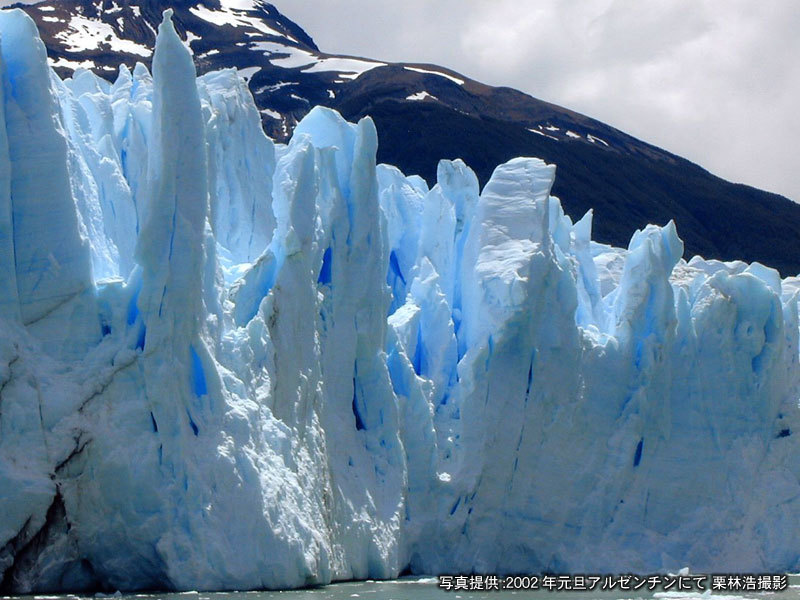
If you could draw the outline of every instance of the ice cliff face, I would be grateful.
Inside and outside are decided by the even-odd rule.
[[[626,251],[591,242],[591,213],[573,225],[550,192],[556,167],[522,157],[500,166],[481,194],[474,174],[460,161],[440,163],[436,187],[375,162],[377,135],[369,118],[353,126],[328,109],[314,109],[298,127],[290,145],[274,145],[262,132],[252,97],[234,70],[196,77],[192,61],[167,17],[160,28],[152,72],[123,69],[113,86],[84,70],[61,82],[49,69],[32,21],[17,10],[0,12],[0,567],[3,589],[16,592],[101,588],[237,589],[299,586],[338,579],[394,577],[407,568],[417,572],[647,571],[691,566],[694,570],[780,570],[800,567],[800,487],[798,389],[798,283],[757,264],[682,261],[683,246],[672,224],[637,232]]]

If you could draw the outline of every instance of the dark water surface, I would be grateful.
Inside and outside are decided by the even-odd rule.
[[[780,592],[724,592],[626,591],[589,591],[585,592],[565,591],[446,591],[438,587],[438,578],[405,578],[393,581],[372,581],[339,583],[312,589],[282,591],[213,593],[199,592],[108,595],[83,596],[71,595],[46,595],[7,597],[1,598],[13,600],[95,600],[99,598],[126,600],[347,600],[355,599],[368,600],[507,600],[511,599],[520,600],[637,600],[641,599],[678,600],[704,599],[711,600],[800,600],[800,573],[789,576],[789,588]]]

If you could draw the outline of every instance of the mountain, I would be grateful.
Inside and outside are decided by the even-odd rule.
[[[193,61],[165,13],[151,67],[122,68],[113,85],[86,70],[65,81],[53,75],[33,22],[21,10],[0,11],[0,434],[0,593],[7,595],[129,590],[254,590],[310,586],[339,580],[395,578],[402,573],[677,573],[787,573],[800,569],[799,278],[785,278],[763,265],[680,258],[684,250],[674,223],[638,231],[624,249],[593,242],[591,214],[574,223],[551,194],[557,167],[535,158],[515,158],[497,167],[481,192],[477,176],[461,160],[439,162],[435,186],[376,162],[379,134],[370,117],[351,124],[330,108],[315,107],[297,125],[289,145],[276,144],[263,133],[257,108],[243,80],[231,68],[197,77]]]
[[[111,81],[115,79],[120,62],[132,68],[138,60],[149,66],[163,7],[173,6],[176,29],[191,49],[199,73],[235,66],[249,80],[266,132],[277,141],[287,141],[298,121],[315,105],[330,106],[352,121],[369,114],[376,124],[381,141],[377,159],[434,182],[439,159],[463,158],[475,171],[481,184],[486,184],[495,166],[517,156],[535,156],[558,165],[559,174],[554,190],[568,214],[577,220],[589,209],[596,209],[595,234],[599,241],[624,246],[634,231],[649,224],[675,221],[685,241],[687,257],[698,254],[711,259],[758,261],[778,269],[785,276],[800,273],[800,206],[780,196],[722,180],[694,164],[590,118],[511,89],[486,86],[443,67],[417,64],[392,64],[376,60],[327,54],[318,48],[309,35],[270,4],[254,0],[176,0],[51,0],[23,7],[36,21],[56,72],[66,77],[82,66]]]

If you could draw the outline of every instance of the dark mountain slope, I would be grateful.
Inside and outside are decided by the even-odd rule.
[[[419,173],[429,181],[435,181],[435,163],[429,159],[430,146],[434,146],[443,158],[460,157],[475,168],[481,183],[489,179],[495,165],[519,155],[537,156],[557,165],[557,176],[553,193],[561,199],[566,212],[576,219],[594,207],[594,237],[601,241],[626,245],[631,233],[647,223],[663,224],[674,218],[687,249],[687,255],[759,261],[779,269],[784,275],[795,273],[800,255],[800,228],[797,205],[780,196],[725,181],[683,159],[658,160],[616,152],[598,152],[585,144],[555,141],[530,132],[514,123],[460,114],[434,103],[408,109],[404,103],[384,100],[360,111],[342,107],[346,117],[354,119],[364,114],[371,114],[377,124],[380,142],[379,161],[403,165],[407,172]]]

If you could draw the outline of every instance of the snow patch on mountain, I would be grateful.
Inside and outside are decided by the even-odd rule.
[[[459,85],[464,85],[465,81],[456,77],[440,71],[425,69],[417,67],[405,66],[404,69],[411,71],[424,74],[431,74],[439,76],[447,79]]]
[[[589,142],[594,143],[599,143],[607,147],[609,147],[609,146],[608,142],[607,142],[601,138],[598,137],[590,134],[587,134],[587,138]]]
[[[555,136],[548,134],[547,134],[540,130],[539,129],[527,128],[527,130],[533,133],[546,137],[555,141],[559,141],[557,140],[560,139]]]
[[[113,28],[108,24],[101,21],[90,19],[79,15],[75,15],[70,18],[68,29],[59,33],[55,36],[67,44],[66,49],[70,52],[79,52],[98,48],[102,44],[106,44],[114,51],[122,52],[147,57],[152,54],[152,50],[133,41],[119,38]]]
[[[217,11],[211,10],[201,4],[189,8],[189,11],[196,16],[204,20],[219,26],[248,27],[255,29],[261,33],[285,38],[296,41],[286,34],[268,26],[262,19],[242,13],[241,11],[253,10],[253,3],[245,2],[222,2],[223,9]]]
[[[412,94],[406,97],[406,100],[415,101],[422,101],[428,98],[434,100],[438,100],[436,97],[426,91],[422,91],[417,93]]]
[[[302,69],[306,73],[329,71],[338,72],[341,78],[355,79],[365,72],[380,66],[385,66],[386,63],[352,58],[332,57],[327,57],[319,60],[309,68]]]
[[[95,68],[96,65],[91,61],[87,60],[81,61],[72,61],[62,57],[61,57],[56,60],[48,59],[48,63],[52,68],[63,67],[67,67],[76,70],[80,68],[87,69]]]
[[[249,83],[249,82],[255,74],[261,70],[261,67],[256,66],[254,67],[249,67],[245,68],[237,69],[239,75],[245,82]]]
[[[276,66],[287,68],[295,68],[302,67],[316,63],[318,59],[314,54],[309,51],[303,49],[274,42],[265,42],[260,41],[249,43],[249,48],[258,51],[263,51],[265,56],[277,55],[277,58],[270,58],[270,63]]]

